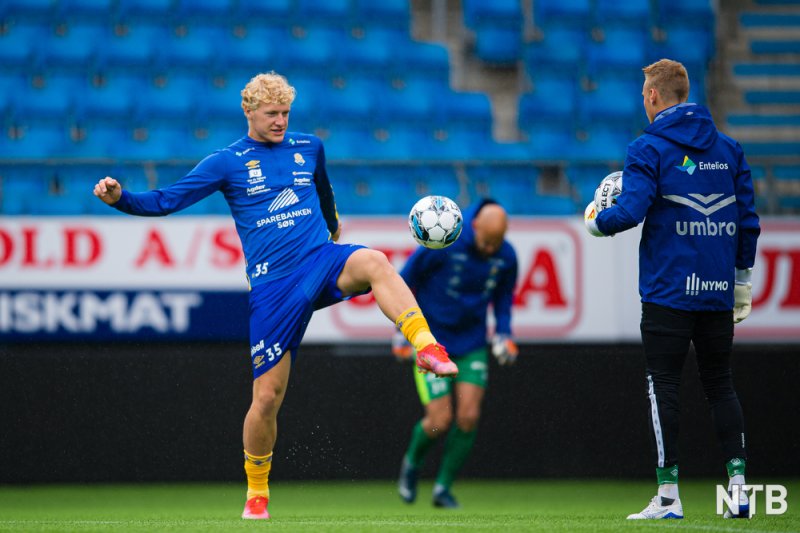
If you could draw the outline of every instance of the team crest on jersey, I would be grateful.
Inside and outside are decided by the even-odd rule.
[[[305,164],[305,160],[304,159],[300,153],[295,153],[294,156],[294,162],[299,165],[301,165],[301,166]]]

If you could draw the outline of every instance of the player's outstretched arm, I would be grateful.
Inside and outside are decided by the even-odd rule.
[[[108,205],[113,205],[120,200],[122,192],[122,185],[116,180],[108,176],[98,181],[93,190],[94,195]]]

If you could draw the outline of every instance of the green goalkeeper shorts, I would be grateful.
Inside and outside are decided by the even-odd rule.
[[[488,351],[485,347],[453,359],[459,369],[459,373],[455,379],[438,378],[432,373],[421,374],[415,366],[413,368],[417,390],[423,405],[427,405],[432,400],[451,394],[454,384],[460,382],[474,384],[485,389],[488,382]]]

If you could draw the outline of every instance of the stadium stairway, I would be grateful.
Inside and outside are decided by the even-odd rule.
[[[722,3],[720,42],[720,67],[718,75],[717,113],[722,112],[724,119],[718,122],[722,129],[741,143],[753,169],[753,176],[757,190],[764,198],[769,211],[775,213],[800,213],[800,2],[787,0],[737,0]]]

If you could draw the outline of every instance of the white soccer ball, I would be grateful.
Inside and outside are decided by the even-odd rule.
[[[458,238],[463,228],[463,216],[457,204],[448,197],[433,195],[420,199],[412,208],[408,218],[409,228],[414,239],[423,246],[433,249],[441,249],[453,244]]]
[[[601,211],[616,204],[617,198],[622,193],[623,175],[622,171],[617,171],[608,175],[603,179],[595,192],[594,198],[594,202],[597,212]]]

